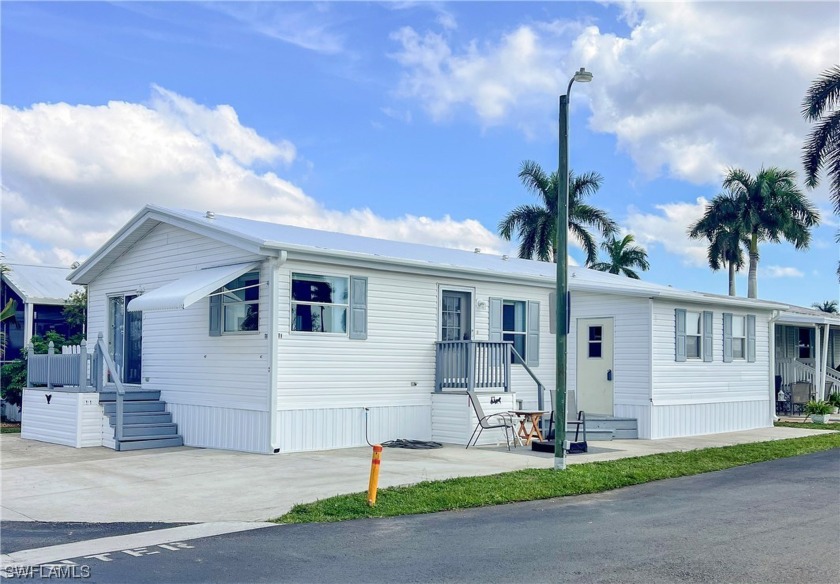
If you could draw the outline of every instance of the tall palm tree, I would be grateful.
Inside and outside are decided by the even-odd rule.
[[[744,257],[743,250],[747,243],[741,228],[740,223],[736,220],[738,204],[737,199],[732,193],[724,193],[716,196],[706,207],[703,217],[691,225],[688,232],[690,237],[694,239],[706,239],[710,242],[707,251],[709,265],[713,271],[717,271],[724,266],[728,268],[729,296],[736,296],[736,289],[735,274],[744,266]]]
[[[819,215],[814,206],[795,184],[795,171],[772,168],[762,169],[754,177],[742,169],[730,168],[722,184],[736,198],[737,207],[732,221],[738,224],[748,242],[749,259],[748,298],[757,298],[757,267],[759,260],[758,244],[762,241],[778,243],[782,238],[793,244],[796,249],[806,249],[810,243],[810,228],[818,224]]]
[[[602,249],[607,253],[608,261],[592,263],[590,267],[595,270],[607,272],[614,274],[622,274],[634,279],[640,279],[639,275],[631,268],[637,267],[645,272],[650,267],[645,250],[638,246],[634,245],[634,238],[632,234],[627,234],[621,241],[617,240],[613,237],[601,243]]]
[[[828,300],[820,303],[813,303],[812,306],[813,308],[822,312],[833,314],[838,314],[838,300]]]
[[[547,175],[537,162],[524,161],[518,175],[524,186],[538,196],[541,204],[518,206],[508,213],[498,225],[500,236],[509,241],[516,232],[520,241],[518,253],[519,257],[529,259],[535,258],[541,261],[557,261],[556,237],[557,203],[559,181],[557,171]],[[596,227],[605,238],[617,233],[617,225],[604,211],[585,203],[584,199],[596,193],[604,180],[598,172],[592,172],[576,175],[569,171],[569,190],[568,223],[571,234],[580,242],[586,253],[586,264],[589,265],[597,259],[597,247],[593,237],[585,226]]]
[[[819,184],[818,174],[822,169],[831,180],[830,195],[834,205],[835,213],[840,214],[840,65],[835,65],[822,73],[822,75],[812,83],[803,101],[802,115],[810,122],[816,122],[803,148],[803,161],[806,177],[806,185],[812,189]]]

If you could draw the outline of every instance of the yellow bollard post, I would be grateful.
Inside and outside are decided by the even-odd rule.
[[[368,492],[368,502],[369,506],[375,506],[377,496],[378,484],[382,450],[383,450],[382,446],[377,444],[373,446],[373,452],[372,456],[370,476]]]

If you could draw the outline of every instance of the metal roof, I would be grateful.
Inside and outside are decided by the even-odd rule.
[[[554,287],[556,264],[482,253],[323,231],[198,211],[171,209],[148,204],[125,226],[69,276],[76,283],[89,283],[111,263],[159,223],[167,223],[267,256],[288,252],[290,258],[348,261],[378,264],[405,271],[455,272],[462,276],[498,279]],[[786,309],[789,305],[775,302],[688,291],[570,265],[569,270],[569,289],[610,294],[672,299],[703,304],[718,304],[765,310]]]
[[[66,281],[71,269],[67,267],[10,263],[6,262],[11,271],[2,274],[3,279],[21,298],[24,303],[58,305],[63,305],[65,301],[74,291],[83,289]]]

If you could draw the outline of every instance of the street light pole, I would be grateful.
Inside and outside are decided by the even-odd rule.
[[[559,157],[558,180],[558,208],[557,212],[555,257],[556,267],[556,335],[555,424],[555,470],[562,470],[566,468],[566,444],[567,342],[568,332],[567,328],[569,303],[568,298],[568,256],[567,252],[568,222],[569,173],[568,164],[568,125],[569,93],[574,82],[590,82],[593,75],[582,67],[569,81],[566,94],[559,97]]]

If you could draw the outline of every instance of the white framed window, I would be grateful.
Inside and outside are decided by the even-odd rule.
[[[691,359],[702,359],[702,342],[703,332],[702,313],[698,312],[686,311],[686,327],[685,336],[686,358]]]
[[[742,360],[746,359],[747,336],[746,333],[746,317],[742,316],[732,316],[732,358],[736,360]]]
[[[527,360],[527,303],[524,301],[502,300],[502,336],[503,340],[512,342],[514,348],[523,360]],[[512,354],[512,363],[522,363],[522,361]]]
[[[349,277],[341,277],[300,273],[293,273],[291,293],[291,331],[305,333],[348,334],[348,310],[350,302]]]
[[[258,271],[254,271],[245,274],[228,283],[220,292],[222,307],[222,333],[254,333],[259,331],[259,296],[260,284]]]

